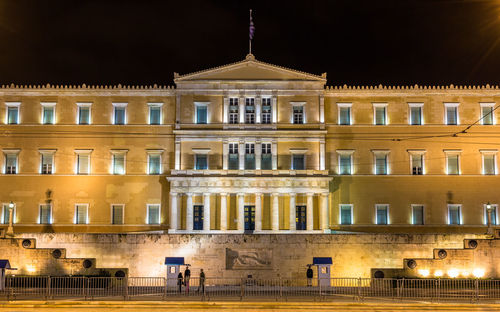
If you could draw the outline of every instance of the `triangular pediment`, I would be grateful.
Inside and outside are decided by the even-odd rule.
[[[260,80],[269,81],[309,81],[326,82],[326,73],[320,76],[282,67],[270,64],[256,60],[252,55],[248,55],[246,59],[242,61],[185,75],[181,75],[175,74],[174,82],[203,81],[211,80],[220,81],[233,81],[237,80],[250,81]]]

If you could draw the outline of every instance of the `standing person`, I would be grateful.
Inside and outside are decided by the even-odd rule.
[[[200,292],[200,287],[203,295],[205,292],[205,274],[203,270],[204,269],[201,269],[199,278],[199,282],[198,293]]]
[[[191,274],[188,266],[187,265],[184,273],[184,281],[186,292],[187,293],[189,293],[189,289],[190,275]]]
[[[308,287],[312,286],[313,271],[310,264],[309,266],[308,264],[308,268],[306,273],[307,281],[307,285]]]
[[[178,277],[178,281],[177,281],[179,293],[181,293],[182,290],[183,278],[182,272],[179,272],[177,279]]]

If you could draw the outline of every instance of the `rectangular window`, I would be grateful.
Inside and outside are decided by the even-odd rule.
[[[39,206],[40,210],[39,215],[40,219],[39,220],[39,224],[50,224],[52,223],[51,204],[42,204]]]
[[[147,221],[148,219],[148,224],[152,225],[156,225],[160,224],[160,205],[158,204],[151,204],[147,205],[148,212],[148,216]]]
[[[8,203],[4,203],[3,206],[2,219],[2,223],[5,224],[9,224],[9,205]],[[13,208],[12,209],[12,218],[14,224],[15,222],[15,211],[16,211],[15,207]]]
[[[123,153],[113,153],[112,156],[112,174],[118,175],[122,175],[125,174],[125,154]]]
[[[350,225],[353,223],[352,220],[352,205],[341,204],[340,207],[340,224],[345,225]]]
[[[203,230],[203,218],[204,206],[202,205],[193,205],[193,230]]]
[[[42,123],[45,124],[54,124],[55,122],[55,105],[43,105],[42,103]]]
[[[207,124],[207,114],[208,106],[205,104],[196,104],[196,124]]]
[[[343,153],[339,154],[339,174],[344,175],[351,175],[352,173],[352,154],[350,153]]]
[[[374,104],[374,124],[377,125],[385,125],[387,124],[386,115],[386,105],[384,104]]]
[[[424,206],[422,205],[412,205],[412,224],[415,225],[423,225],[424,223]]]
[[[488,104],[484,103],[482,104],[481,105],[481,114],[480,118],[482,118],[480,122],[484,125],[493,125],[494,123],[494,113],[493,108],[494,110],[494,104]]]
[[[461,223],[461,206],[459,205],[448,205],[449,217],[448,223],[451,225],[460,225]]]
[[[422,112],[423,104],[415,103],[411,103],[409,104],[410,108],[410,116],[409,121],[410,125],[422,125],[423,123]]]
[[[253,98],[246,98],[245,101],[245,123],[248,124],[255,124],[255,99]]]
[[[250,143],[246,143],[248,144],[245,144],[245,170],[255,170],[255,144]]]
[[[17,174],[18,172],[18,154],[16,153],[6,153],[5,156],[5,174]]]
[[[7,124],[19,124],[19,106],[7,106]]]
[[[75,207],[75,224],[87,224],[88,222],[88,204],[76,204]]]
[[[498,205],[494,204],[490,204],[491,208],[491,225],[492,225],[496,226],[498,222],[497,221],[497,211]],[[488,212],[487,205],[484,205],[485,219],[485,224],[488,225]]]
[[[149,107],[149,124],[152,125],[160,125],[161,123],[161,112],[162,106],[158,104],[150,104]]]
[[[195,154],[195,169],[198,170],[207,170],[208,168],[208,155],[206,154]]]
[[[120,105],[115,105],[114,108],[114,125],[125,125],[126,123],[126,106]]]
[[[338,121],[339,125],[350,125],[351,123],[351,105],[349,104],[342,104],[338,103]]]
[[[238,170],[239,168],[239,160],[238,143],[229,143],[229,144],[228,167],[229,170]]]
[[[386,225],[389,223],[388,216],[388,205],[384,204],[377,204],[376,207],[376,224],[379,225]]]
[[[262,98],[262,118],[261,120],[262,124],[271,124],[271,116],[272,112],[271,103],[271,98]]]
[[[119,225],[124,224],[124,205],[122,204],[115,204],[111,205],[111,210],[112,216],[111,223],[115,225]]]
[[[452,103],[445,103],[445,120],[447,125],[458,125],[458,104]]]
[[[301,154],[292,154],[292,170],[305,170],[305,155]]]
[[[89,174],[90,172],[90,154],[86,154],[80,153],[81,154],[77,154],[77,174],[83,174],[81,175]]]
[[[91,109],[90,104],[82,105],[84,104],[79,104],[78,107],[78,124],[83,125],[89,125],[91,122]]]
[[[411,157],[411,161],[412,175],[423,175],[423,154],[411,154],[410,157]]]
[[[153,175],[161,174],[161,154],[148,154],[148,174]]]
[[[238,124],[239,120],[239,99],[237,98],[230,98],[229,101],[229,123],[232,124]]]
[[[460,174],[459,159],[459,155],[457,154],[448,154],[446,155],[447,159],[447,174],[450,175],[456,175]]]
[[[53,174],[54,154],[55,153],[41,153],[41,174]]]
[[[293,123],[296,124],[304,124],[304,106],[302,105],[293,105]]]
[[[375,174],[378,175],[384,175],[388,174],[388,164],[387,160],[388,156],[386,153],[375,153]]]
[[[483,158],[483,174],[488,175],[495,175],[496,173],[496,155],[493,153],[484,153],[482,154]]]
[[[262,143],[262,151],[261,158],[262,156],[261,163],[261,169],[264,170],[272,170],[272,147],[271,143]]]

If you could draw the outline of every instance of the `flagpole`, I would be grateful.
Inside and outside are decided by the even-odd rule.
[[[249,54],[252,54],[251,37],[250,36],[249,39]],[[252,9],[250,9],[249,11],[250,23],[252,20]]]

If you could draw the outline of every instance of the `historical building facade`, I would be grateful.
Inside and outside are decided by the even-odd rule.
[[[261,62],[249,54],[243,61],[186,75],[174,74],[176,87],[94,86],[3,86],[0,90],[0,138],[1,228],[7,229],[10,215],[16,232],[65,232],[116,233],[154,231],[174,233],[329,233],[336,231],[420,233],[483,232],[488,224],[497,225],[498,181],[497,154],[499,143],[496,108],[500,98],[499,87],[346,87],[327,87],[326,74],[314,75]]]

